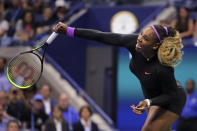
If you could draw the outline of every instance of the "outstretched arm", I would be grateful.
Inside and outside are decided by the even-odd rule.
[[[76,28],[74,31],[74,36],[75,36],[86,39],[91,40],[97,41],[100,42],[111,45],[122,46],[129,48],[135,48],[136,43],[138,35],[134,34],[130,34],[126,35],[125,34],[121,34],[106,32],[102,32],[97,30],[87,29]],[[53,30],[58,33],[67,35],[67,31],[68,27],[63,23],[59,22],[56,26],[53,27]]]
[[[88,29],[79,29],[79,28],[75,30],[75,34],[77,37],[84,38],[90,40],[92,40],[100,42],[111,45],[120,46],[126,46],[124,47],[132,46],[132,44],[136,44],[137,36],[138,35],[129,34],[129,35],[113,33],[109,32],[104,32],[96,30]]]

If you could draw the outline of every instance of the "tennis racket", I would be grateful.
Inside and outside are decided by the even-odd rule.
[[[25,89],[26,88],[32,87],[34,85],[38,82],[42,74],[43,70],[43,63],[46,51],[49,44],[51,44],[58,34],[54,32],[48,37],[48,38],[45,43],[29,51],[22,52],[18,54],[9,61],[6,71],[8,80],[10,81],[10,83],[16,87]],[[41,49],[42,47],[43,51],[42,57],[35,52],[40,49]]]

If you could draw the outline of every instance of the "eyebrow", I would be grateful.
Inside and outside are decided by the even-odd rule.
[[[143,35],[144,29],[141,33],[142,36],[149,41],[150,40],[148,36],[147,35]]]
[[[150,40],[148,36],[146,35],[143,36],[148,40]]]
[[[141,35],[143,35],[143,31],[142,29]]]

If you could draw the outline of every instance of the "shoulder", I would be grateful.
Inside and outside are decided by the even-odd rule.
[[[177,23],[177,19],[173,19],[171,23],[171,26],[175,26]]]
[[[189,18],[189,22],[192,23],[194,22],[193,19]]]
[[[129,51],[130,51],[133,55],[135,51],[136,53],[135,48],[137,43],[138,35],[139,34],[127,34],[129,35],[125,35],[124,38],[125,39],[126,39],[126,44],[127,42],[126,46]],[[128,38],[126,38],[126,37],[127,37]]]
[[[46,121],[46,125],[53,125],[54,124],[52,120],[53,119],[49,119]]]
[[[173,67],[164,65],[159,62],[159,61],[158,59],[158,64],[157,68],[158,72],[162,72],[160,73],[165,72],[167,71],[168,72],[174,72],[174,68]]]
[[[69,125],[65,120],[64,122],[63,120],[62,125],[67,128]]]
[[[79,121],[75,123],[74,122],[73,126],[82,126],[81,122]]]
[[[23,21],[20,19],[19,19],[16,24],[18,25],[22,25]]]
[[[160,76],[164,76],[168,74],[173,74],[174,72],[174,68],[169,66],[165,66],[160,63],[159,63],[156,69],[157,70],[157,74]]]
[[[70,111],[73,113],[77,113],[78,114],[77,110],[75,109],[71,106],[67,107],[69,108],[69,112]]]
[[[188,26],[192,26],[193,27],[194,26],[194,22],[193,19],[190,18],[188,22]]]
[[[50,103],[53,105],[57,104],[57,101],[53,99],[52,100],[51,98]]]
[[[92,127],[95,131],[98,130],[98,127],[96,123],[92,122]]]
[[[49,120],[47,120],[46,124],[45,122],[46,130],[49,131],[54,131],[55,125],[50,118]]]
[[[96,127],[97,127],[97,124],[94,122],[92,122],[92,125]]]
[[[48,117],[48,116],[42,109],[40,112],[40,116],[45,119],[49,118]]]
[[[134,33],[136,34],[129,34],[124,36],[128,36],[126,37],[130,38],[130,40],[133,40],[129,42],[133,42],[137,43],[138,34]]]
[[[194,93],[194,95],[197,99],[197,92],[195,90]]]
[[[3,25],[8,25],[8,22],[5,20],[4,20],[0,23]]]
[[[77,122],[73,124],[73,128],[76,130],[79,129],[83,129],[83,126],[80,121],[78,122]]]

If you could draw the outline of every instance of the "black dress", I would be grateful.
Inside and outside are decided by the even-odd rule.
[[[180,85],[178,86],[175,79],[174,74],[174,68],[165,66],[160,63],[156,55],[152,58],[147,60],[142,54],[136,51],[136,46],[138,35],[134,34],[127,34],[129,35],[111,33],[107,32],[103,32],[95,30],[85,29],[81,29],[77,28],[76,30],[75,28],[75,36],[83,38],[100,42],[111,45],[121,46],[127,48],[132,55],[132,58],[130,64],[130,69],[140,81],[143,92],[144,95],[146,99],[151,99],[152,101],[152,105],[156,105],[171,111],[179,115],[180,115],[185,104],[186,97],[183,89]]]
[[[45,131],[56,131],[55,123],[50,120],[48,120],[45,125],[46,127]],[[69,131],[69,127],[68,123],[64,121],[64,122],[61,123],[62,127],[62,131]]]
[[[73,131],[85,131],[85,130],[82,124],[80,123],[82,122],[77,122],[79,123],[75,123],[73,126]],[[93,122],[91,122],[91,131],[99,131],[97,125]]]

